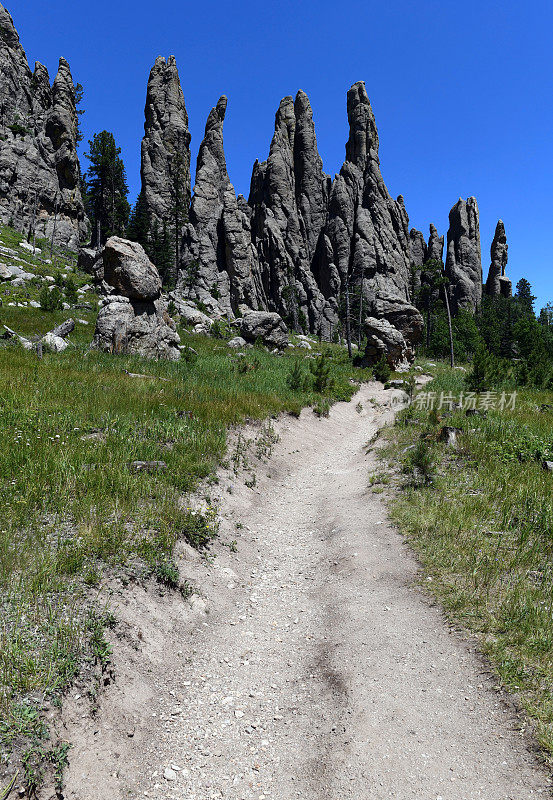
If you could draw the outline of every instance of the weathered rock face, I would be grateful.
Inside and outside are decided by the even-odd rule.
[[[430,233],[427,248],[427,260],[435,260],[439,262],[443,262],[444,236],[439,236],[436,227],[432,224],[430,224],[429,229]]]
[[[491,247],[491,263],[486,284],[486,294],[493,297],[499,295],[510,296],[511,292],[511,281],[505,276],[505,272],[508,260],[508,245],[503,221],[499,220],[497,224]]]
[[[167,303],[160,296],[161,278],[139,244],[112,236],[106,244],[101,254],[101,268],[104,290],[109,293],[102,299],[95,330],[92,346],[106,352],[136,354],[148,358],[176,360],[180,359],[179,338],[175,324],[167,312]],[[95,271],[100,272],[96,262]]]
[[[175,324],[167,312],[167,305],[161,297],[153,301],[134,301],[124,296],[110,295],[103,300],[98,316],[92,346],[105,352],[140,355],[145,358],[176,360],[180,359],[179,338]]]
[[[255,163],[252,175],[249,203],[252,208],[252,239],[257,251],[263,291],[262,302],[286,318],[295,330],[317,330],[326,311],[332,320],[335,316],[313,274],[315,255],[326,219],[330,179],[323,171],[321,158],[318,152],[311,107],[306,94],[299,91],[294,101],[291,96],[283,98],[275,117],[275,129],[267,162]]]
[[[11,17],[6,8],[0,7],[0,220],[26,233],[35,226],[37,236],[54,237],[55,242],[77,249],[79,242],[86,239],[89,228],[80,191],[80,173],[75,141],[76,128],[75,91],[69,66],[64,59],[60,59],[58,73],[51,87],[47,69],[37,61],[32,74]]]
[[[451,210],[449,216],[449,228],[447,236],[447,251],[445,269],[446,275],[450,281],[450,288],[454,311],[460,308],[475,310],[480,305],[482,297],[482,272],[478,206],[475,198],[471,197],[466,201],[460,199]]]
[[[412,228],[409,233],[410,251],[410,261],[412,266],[423,266],[427,259],[427,245],[423,233],[414,228]]]
[[[228,98],[222,96],[209,115],[197,160],[196,179],[188,223],[185,229],[181,262],[177,287],[178,291],[183,297],[202,302],[211,313],[223,312],[232,318],[242,304],[253,309],[258,307],[257,293],[258,270],[255,250],[252,246],[249,215],[241,198],[237,198],[228,176],[223,146],[223,126]]]
[[[145,110],[145,134],[142,142],[141,157],[142,197],[149,231],[152,238],[166,226],[174,237],[180,242],[190,203],[190,135],[184,97],[174,56],[170,56],[167,60],[160,56],[156,60],[149,77]],[[176,280],[177,265],[175,261],[174,271],[166,277],[171,283]]]
[[[378,156],[378,135],[374,117],[363,82],[358,82],[349,89],[347,103],[350,134],[346,149],[346,160],[332,185],[329,203],[329,217],[326,225],[318,270],[319,284],[325,283],[336,299],[348,284],[361,286],[366,312],[372,316],[377,316],[375,310],[380,302],[391,301],[405,306],[406,314],[418,319],[420,313],[410,304],[410,243],[407,213],[401,195],[396,202],[390,197],[381,175]]]
[[[410,253],[410,264],[412,276],[412,287],[414,295],[420,289],[422,268],[427,259],[427,245],[423,233],[414,228],[409,231]]]
[[[106,243],[102,253],[103,267],[103,279],[120,294],[132,299],[141,300],[154,300],[159,297],[161,290],[161,280],[158,271],[150,261],[140,244],[117,237],[111,237]]]
[[[288,333],[287,328],[281,317],[276,312],[266,312],[252,311],[247,313],[241,318],[237,319],[236,323],[240,331],[241,335],[246,341],[253,342],[259,339],[263,341],[267,346],[282,349],[288,345]]]
[[[392,369],[403,369],[411,363],[413,355],[407,346],[404,337],[387,319],[378,319],[374,317],[367,317],[364,324],[367,341],[365,352],[366,362],[370,365],[376,364],[384,355]]]

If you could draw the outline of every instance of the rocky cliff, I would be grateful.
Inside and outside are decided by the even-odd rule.
[[[256,251],[252,245],[250,225],[250,210],[242,197],[237,198],[228,175],[223,145],[223,126],[228,100],[223,95],[209,114],[197,161],[195,186],[190,208],[189,221],[185,229],[177,290],[182,297],[199,301],[215,316],[240,314],[241,306],[257,309],[261,293]]]
[[[317,331],[321,326],[323,317],[328,314],[327,301],[320,289],[313,273],[314,261],[320,236],[326,220],[330,178],[323,172],[322,161],[318,152],[311,107],[307,95],[299,91],[296,98],[286,97],[281,101],[275,117],[275,129],[267,161],[254,163],[249,200],[252,211],[252,242],[257,250],[263,294],[260,300],[282,315],[296,331]]]
[[[196,180],[184,237],[177,290],[183,298],[199,300],[212,314],[240,315],[248,308],[278,312],[295,331],[312,331],[328,339],[336,328],[344,300],[355,289],[362,294],[361,311],[400,326],[400,335],[416,339],[422,323],[409,298],[410,254],[408,219],[402,199],[392,200],[383,181],[378,160],[378,137],[374,117],[363,83],[357,83],[348,94],[348,114],[350,129],[344,165],[333,182],[324,172],[317,146],[312,110],[306,94],[283,98],[275,116],[275,128],[267,161],[254,163],[248,201],[236,196],[228,175],[223,146],[223,124],[227,102],[223,96],[210,114],[198,157]]]
[[[266,161],[254,163],[248,200],[236,193],[228,175],[223,142],[223,127],[228,101],[223,95],[209,114],[198,155],[195,184],[179,249],[176,300],[193,309],[193,302],[213,318],[224,316],[233,319],[253,311],[278,313],[293,330],[332,339],[354,297],[358,327],[367,318],[369,362],[393,349],[402,362],[411,360],[424,323],[412,300],[421,277],[412,271],[430,259],[443,260],[444,239],[431,224],[428,243],[421,232],[410,228],[403,197],[391,198],[380,171],[378,131],[364,83],[358,81],[347,93],[347,111],[350,130],[344,164],[333,180],[325,174],[318,150],[312,109],[305,92],[283,98],[276,112],[274,132]],[[170,225],[177,186],[185,203],[190,194],[188,121],[175,61],[158,58],[150,75],[142,156],[142,191],[152,220],[159,226]],[[450,213],[446,266],[454,308],[477,308],[483,295],[478,210],[475,198],[459,201]],[[177,181],[171,166],[176,158],[184,167]],[[493,265],[502,257],[496,245]]]
[[[75,92],[69,65],[62,57],[59,63],[59,70],[52,86],[46,68],[37,61],[34,72],[31,71],[10,14],[0,5],[0,220],[26,233],[35,228],[38,236],[54,237],[55,242],[75,249],[88,235],[88,226],[80,190],[80,173],[75,141],[76,127]]]
[[[174,56],[170,56],[167,60],[160,56],[156,60],[149,76],[145,109],[145,131],[141,149],[142,206],[146,215],[148,235],[153,239],[166,228],[170,236],[180,242],[187,219],[191,196],[190,163],[190,135],[184,97]],[[178,248],[175,248],[175,265],[167,279],[173,284],[176,280],[177,274]]]

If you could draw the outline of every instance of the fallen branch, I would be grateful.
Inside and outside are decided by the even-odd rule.
[[[2,792],[0,796],[0,800],[7,800],[7,799],[11,793],[14,787],[19,773],[17,773],[8,785]]]
[[[159,376],[143,374],[136,373],[132,373],[127,370],[123,370],[124,373],[130,377],[134,378],[151,379],[159,380],[167,382],[170,382],[170,379]]]
[[[65,338],[74,330],[75,326],[75,321],[71,318],[70,318],[53,329],[44,335],[50,334],[61,338]]]

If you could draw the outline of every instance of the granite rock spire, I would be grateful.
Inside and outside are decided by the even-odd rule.
[[[37,61],[33,74],[30,69],[11,16],[0,4],[0,220],[27,234],[33,228],[38,236],[54,237],[55,242],[75,249],[87,237],[89,228],[80,191],[80,172],[76,146],[76,123],[75,90],[68,63],[62,58],[59,63],[59,69],[52,87],[46,68]]]

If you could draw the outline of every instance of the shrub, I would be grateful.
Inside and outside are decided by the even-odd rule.
[[[76,287],[72,277],[68,277],[65,282],[65,294],[67,302],[74,306],[78,301],[78,295]]]
[[[60,289],[56,285],[50,292],[47,286],[44,286],[40,293],[39,300],[41,309],[47,311],[51,312],[62,309],[63,299]]]
[[[421,478],[425,484],[430,484],[433,480],[435,466],[431,450],[425,441],[420,441],[409,454],[406,461],[407,471],[411,472],[416,476]]]
[[[291,391],[300,391],[304,388],[305,382],[305,376],[299,360],[295,360],[293,366],[286,379],[286,384]]]
[[[374,379],[385,384],[389,381],[391,374],[391,369],[388,363],[386,356],[382,355],[379,361],[375,364],[373,368]]]
[[[328,364],[326,354],[321,354],[311,366],[311,371],[313,375],[313,391],[322,394],[332,389],[333,385],[333,380],[330,376],[330,365]]]

